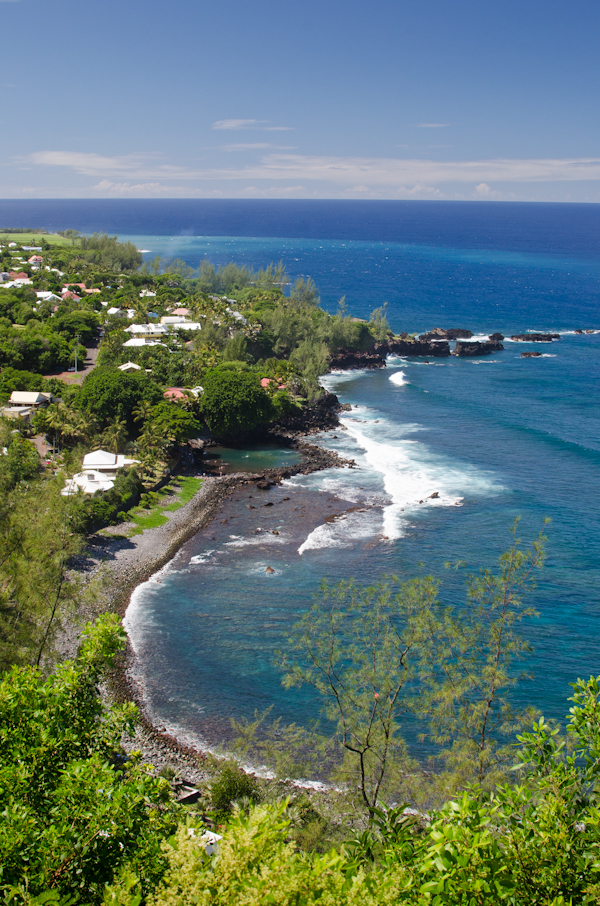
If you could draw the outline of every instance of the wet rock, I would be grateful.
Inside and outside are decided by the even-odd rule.
[[[276,573],[274,572],[276,571],[272,568],[273,567],[267,566],[265,570],[265,573],[269,575]]]
[[[522,352],[519,357],[523,357],[527,358],[532,357],[541,357],[542,353],[538,351],[530,351],[526,352]]]
[[[458,341],[451,355],[461,357],[471,357],[491,354],[504,349],[504,346],[498,341],[489,340],[484,342],[478,341],[465,342],[463,341]]]
[[[489,335],[489,340],[496,341],[501,341],[505,339],[504,335],[499,332],[492,333],[494,334]]]
[[[426,499],[438,499],[439,497],[439,492],[434,492]]]
[[[382,368],[386,366],[385,358],[385,354],[375,349],[369,352],[353,351],[342,351],[332,358],[330,364],[330,370],[341,370],[371,368]]]
[[[272,501],[266,503],[260,506],[264,507],[271,507],[274,505]]]
[[[523,334],[512,335],[510,339],[519,342],[550,342],[560,339],[560,334],[554,333],[521,333]]]
[[[277,530],[272,530],[271,534],[277,536],[279,536],[279,531]]]
[[[452,329],[447,329],[435,328],[427,333],[419,336],[419,340],[423,341],[427,341],[439,339],[453,340],[462,339],[470,339],[473,335],[472,331],[465,329],[456,328]]]
[[[255,485],[256,488],[262,490],[269,490],[273,484],[270,480],[262,479],[257,481]]]
[[[446,357],[450,355],[450,349],[448,341],[444,340],[435,341],[431,340],[414,339],[408,338],[406,339],[394,337],[387,342],[388,353],[403,356]]]

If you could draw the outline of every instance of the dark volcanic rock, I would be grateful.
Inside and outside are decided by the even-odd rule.
[[[545,334],[539,333],[522,333],[524,334],[513,335],[510,339],[514,341],[527,342],[549,342],[560,339],[560,334],[554,333],[549,333]]]
[[[450,349],[447,341],[440,341],[436,342],[428,341],[397,338],[392,338],[385,344],[378,344],[378,347],[386,345],[388,353],[407,356],[445,357],[450,355]]]
[[[519,355],[522,357],[541,357],[542,353],[538,351],[529,351],[527,352],[523,352]]]
[[[435,328],[426,334],[420,335],[419,340],[426,341],[440,339],[452,340],[463,339],[470,339],[474,334],[469,330],[456,328],[452,329],[447,329]]]
[[[490,341],[457,342],[454,350],[452,354],[459,357],[470,357],[490,354],[504,349],[504,346],[498,341]]]
[[[382,355],[376,348],[373,352],[358,352],[343,351],[334,356],[330,363],[330,370],[341,370],[371,368],[381,368],[385,367],[385,353]]]
[[[256,430],[254,434],[255,439],[265,439],[268,432],[283,433],[290,435],[302,436],[315,431],[324,430],[339,426],[338,412],[342,408],[336,395],[325,391],[322,396],[312,403],[304,405],[300,411],[295,411],[281,418],[266,430],[264,427]]]
[[[504,335],[499,332],[496,332],[489,336],[489,340],[494,341],[501,341],[505,339]]]

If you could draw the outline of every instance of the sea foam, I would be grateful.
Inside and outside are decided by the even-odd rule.
[[[404,371],[398,371],[390,376],[389,381],[397,386],[405,386],[408,382]]]

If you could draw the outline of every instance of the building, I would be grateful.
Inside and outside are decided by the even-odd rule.
[[[111,452],[100,449],[88,453],[84,456],[82,464],[82,471],[87,471],[92,470],[103,474],[108,478],[114,479],[119,469],[130,466],[138,462],[137,460],[127,458],[122,454],[115,454]]]
[[[38,409],[43,408],[51,403],[54,399],[51,393],[19,391],[13,391],[9,400],[9,405],[0,410],[0,414],[5,418],[20,420],[28,422]]]
[[[165,343],[163,343],[158,340],[141,337],[134,337],[124,343],[123,342],[123,347],[156,347],[160,346],[168,349]]]
[[[119,366],[119,370],[125,373],[138,371],[142,370],[140,366],[135,363],[129,361]]]
[[[169,333],[169,326],[162,324],[132,324],[124,331],[133,335],[133,336],[154,339],[165,338]]]
[[[61,496],[70,496],[75,494],[80,490],[85,494],[93,494],[99,491],[106,491],[114,488],[114,481],[97,471],[88,470],[74,475],[72,479],[67,480],[65,486],[61,491]]]
[[[116,454],[99,449],[83,456],[82,471],[74,475],[72,479],[68,480],[61,492],[62,496],[71,496],[80,490],[86,494],[93,494],[99,491],[106,491],[112,488],[119,469],[135,464],[137,460],[127,458],[122,454]]]

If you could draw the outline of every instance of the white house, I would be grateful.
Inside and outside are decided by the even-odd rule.
[[[147,347],[145,346],[154,347],[161,346],[167,348],[166,344],[162,343],[158,340],[150,339],[142,337],[134,337],[124,343],[123,342],[123,347]]]
[[[103,473],[96,471],[89,470],[74,475],[72,479],[66,481],[65,487],[61,491],[61,496],[70,496],[76,494],[80,489],[86,494],[93,494],[99,491],[107,491],[114,487],[114,482],[108,478]]]
[[[119,370],[123,372],[133,372],[137,371],[142,370],[140,366],[135,363],[128,361],[129,362],[122,364],[124,365],[119,366]]]
[[[171,326],[176,325],[181,325],[189,323],[185,316],[171,314],[173,315],[165,316],[161,317],[160,322],[162,324]]]
[[[99,449],[86,454],[83,459],[82,468],[82,472],[94,471],[109,479],[114,479],[119,469],[132,465],[139,461],[127,458],[122,454],[117,454]]]
[[[133,324],[124,330],[134,336],[141,337],[153,338],[155,339],[167,336],[169,333],[169,328],[167,325],[159,324]]]

